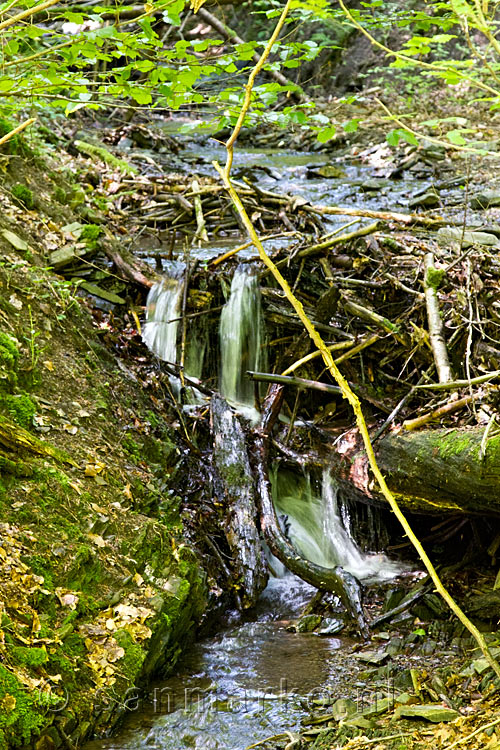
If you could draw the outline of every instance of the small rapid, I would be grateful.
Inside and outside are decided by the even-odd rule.
[[[220,347],[221,361],[220,390],[223,396],[232,404],[253,407],[254,401],[254,384],[246,376],[246,370],[258,370],[261,359],[261,349],[263,341],[260,289],[258,277],[252,267],[241,265],[234,271],[229,298],[222,311],[220,321]]]
[[[231,627],[191,647],[178,667],[175,676],[150,686],[143,701],[133,704],[121,733],[114,739],[90,742],[85,750],[125,750],[153,748],[164,750],[243,750],[255,742],[276,734],[299,729],[300,723],[314,707],[314,701],[321,697],[324,686],[337,697],[346,696],[344,683],[346,669],[360,669],[352,657],[348,665],[344,648],[351,644],[345,639],[299,634],[287,631],[286,627],[312,596],[314,589],[288,573],[284,578],[271,580],[253,613],[254,619]]]
[[[345,504],[342,508],[337,483],[327,468],[323,473],[320,493],[315,492],[309,475],[299,478],[294,474],[283,472],[276,474],[274,479],[275,495],[274,500],[277,511],[283,519],[289,538],[304,557],[313,562],[328,568],[339,565],[363,582],[368,583],[379,582],[391,579],[407,570],[400,563],[390,560],[384,553],[370,552],[363,552],[353,536],[348,522],[348,511]]]

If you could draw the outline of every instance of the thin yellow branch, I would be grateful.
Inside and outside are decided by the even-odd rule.
[[[0,31],[20,21],[57,4],[61,0],[46,0],[46,1],[34,7],[21,12],[11,17],[0,23]]]
[[[0,146],[2,145],[16,135],[35,122],[37,118],[30,118],[22,123],[4,136],[0,138]]]
[[[478,80],[473,78],[450,66],[444,66],[438,63],[428,63],[396,51],[389,48],[374,38],[354,17],[345,5],[343,0],[338,0],[340,6],[345,15],[354,26],[369,39],[372,44],[385,52],[389,56],[411,63],[412,65],[430,70],[434,72],[449,72],[452,68],[454,73],[478,88],[488,92],[496,96],[500,96],[500,91]]]
[[[240,111],[238,119],[232,134],[226,143],[227,157],[224,172],[228,180],[233,160],[233,150],[234,144],[238,136],[251,103],[251,97],[254,84],[257,75],[261,71],[284,24],[293,0],[287,0],[276,26],[259,59],[250,73],[245,89],[245,95],[243,104]]]
[[[431,143],[443,146],[447,149],[451,149],[463,152],[474,153],[480,155],[484,155],[484,150],[452,143],[452,142],[443,140],[430,136],[425,135],[411,128],[389,110],[385,104],[376,97],[374,99],[380,107],[384,110],[391,120],[418,139],[424,139]]]

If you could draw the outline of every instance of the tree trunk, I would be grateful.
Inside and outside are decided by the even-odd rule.
[[[389,487],[404,510],[428,514],[441,514],[445,512],[458,512],[495,515],[500,513],[500,434],[489,437],[482,446],[486,428],[463,429],[441,429],[394,433],[388,435],[375,444],[376,459]],[[326,461],[331,465],[336,476],[341,482],[343,492],[354,499],[385,503],[371,474],[358,430],[354,429],[344,435],[327,457]]]
[[[267,582],[268,576],[267,564],[256,523],[257,514],[254,495],[254,482],[248,458],[245,434],[237,417],[226,401],[214,394],[211,401],[211,418],[214,448],[213,454],[215,467],[217,472],[216,492],[227,507],[225,535],[234,558],[233,567],[238,580],[237,591],[242,608],[253,606]]]

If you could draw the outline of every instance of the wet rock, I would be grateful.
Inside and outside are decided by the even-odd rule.
[[[390,588],[386,593],[384,602],[382,610],[383,613],[390,611],[399,605],[403,599],[405,595],[405,591],[400,588]]]
[[[417,702],[417,698],[413,695],[407,692],[404,692],[395,697],[395,702],[400,705],[413,705]]]
[[[472,662],[472,666],[474,670],[477,674],[481,675],[490,669],[490,666],[488,662],[485,658],[480,658],[482,659],[477,659]]]
[[[440,198],[438,193],[434,189],[430,189],[422,194],[410,200],[408,204],[410,208],[415,208],[420,207],[427,208],[436,207],[440,205]]]
[[[355,656],[358,660],[368,664],[379,665],[384,663],[387,659],[389,655],[387,651],[366,651],[356,654]]]
[[[435,161],[442,160],[446,158],[446,149],[444,146],[424,140],[422,143],[421,152],[422,156],[427,160]]]
[[[434,653],[437,647],[437,642],[431,639],[426,639],[423,644],[422,647],[422,653],[426,655],[430,655],[430,654]]]
[[[491,207],[500,206],[500,191],[496,190],[486,190],[474,195],[471,200],[471,208],[475,210],[483,210]]]
[[[329,178],[333,179],[346,177],[346,173],[343,168],[335,165],[327,165],[320,167],[316,170],[314,170],[314,174],[325,178]]]
[[[475,245],[479,245],[491,247],[495,247],[500,246],[500,241],[494,234],[486,232],[472,231],[467,231],[463,232],[461,228],[442,227],[437,233],[436,238],[439,245],[444,246],[448,246],[458,242],[464,250]]]
[[[482,620],[500,619],[500,590],[494,590],[478,595],[472,596],[467,602],[465,607],[466,613]]]
[[[333,718],[338,721],[344,721],[348,718],[353,716],[357,711],[357,707],[356,703],[352,700],[348,698],[339,698],[331,707],[330,712]]]
[[[394,714],[394,719],[407,718],[415,718],[424,719],[430,722],[437,723],[452,721],[460,716],[459,712],[451,708],[445,707],[440,704],[423,704],[414,706],[402,705],[397,708]]]
[[[400,654],[404,648],[404,643],[401,637],[396,636],[392,638],[387,646],[386,651],[388,655],[393,656]]]
[[[296,632],[301,633],[308,633],[312,632],[321,624],[322,620],[321,615],[316,615],[310,614],[304,616],[298,620],[296,624],[295,623]]]
[[[321,624],[321,627],[316,631],[318,635],[324,636],[337,634],[343,630],[345,626],[345,624],[342,620],[334,618],[324,618]]]
[[[408,688],[413,688],[413,681],[410,669],[405,669],[395,675],[394,680],[394,687],[404,690]]]
[[[363,716],[355,716],[349,719],[344,722],[344,726],[354,727],[362,729],[371,729],[375,727],[375,722],[371,721]]]
[[[360,184],[360,189],[364,192],[375,192],[387,187],[391,184],[389,180],[385,179],[377,178],[372,178],[374,179],[369,179]]]

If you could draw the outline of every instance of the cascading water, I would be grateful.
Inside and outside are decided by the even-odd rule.
[[[382,553],[373,554],[362,552],[343,521],[338,500],[338,488],[330,472],[326,469],[323,474],[321,498],[314,492],[308,474],[301,481],[297,476],[281,472],[273,481],[275,507],[278,513],[283,516],[289,538],[303,556],[312,562],[327,567],[341,566],[360,580],[369,581],[377,581],[388,580],[403,572],[404,568],[398,563],[390,560]]]
[[[143,341],[151,351],[164,361],[172,363],[177,363],[177,335],[178,331],[181,299],[184,282],[184,264],[173,261],[168,264],[165,269],[166,275],[162,281],[153,285],[148,295],[147,302],[147,318],[142,335]]]
[[[220,322],[220,339],[221,361],[220,390],[223,396],[232,403],[253,406],[254,402],[254,384],[244,376],[247,370],[258,370],[262,340],[262,321],[260,292],[258,278],[253,269],[241,264],[234,273],[229,298],[222,312]]]
[[[177,363],[177,340],[180,318],[181,301],[185,280],[185,265],[177,261],[170,261],[165,268],[166,276],[162,281],[154,285],[149,292],[146,305],[147,317],[142,336],[144,342],[150,350],[162,360],[173,364]],[[199,326],[195,327],[192,335],[187,343],[187,354],[185,366],[185,374],[190,378],[200,379],[202,370],[206,345],[206,341],[201,339]],[[191,403],[199,403],[200,393],[193,388],[186,388],[186,399]],[[180,382],[179,378],[172,376],[170,381],[175,393],[179,394]]]

